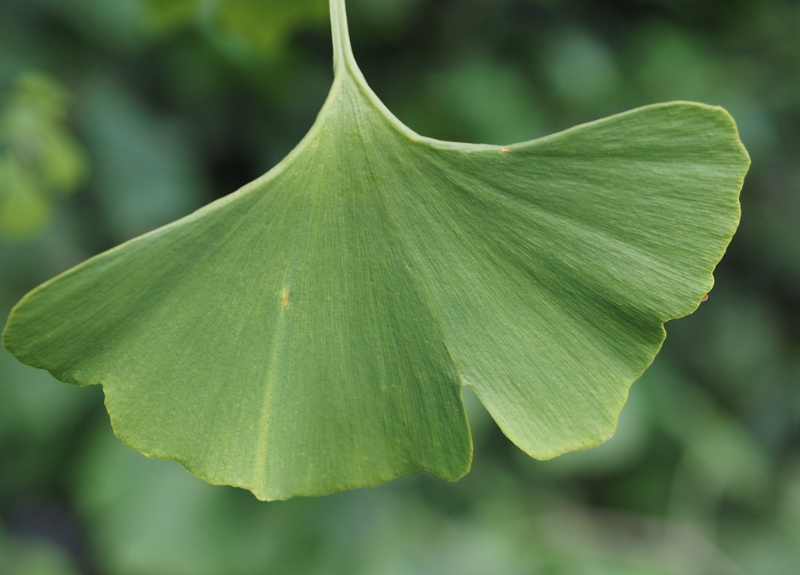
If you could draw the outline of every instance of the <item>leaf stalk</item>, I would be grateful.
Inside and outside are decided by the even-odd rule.
[[[330,10],[334,64],[334,72],[337,74],[350,63],[354,62],[354,58],[350,41],[345,4],[345,0],[330,0]]]

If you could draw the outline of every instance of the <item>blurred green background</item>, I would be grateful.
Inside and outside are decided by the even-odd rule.
[[[797,575],[800,562],[800,3],[792,0],[348,0],[354,49],[368,81],[398,117],[420,133],[438,138],[503,144],[532,138],[637,106],[678,98],[725,106],[735,118],[754,162],[742,195],[743,223],[716,275],[710,299],[691,317],[670,323],[664,351],[632,391],[615,438],[599,448],[537,463],[507,441],[471,395],[467,399],[475,442],[473,471],[452,485],[422,473],[383,486],[325,497],[264,504],[242,490],[206,485],[172,462],[148,460],[113,438],[99,387],[76,389],[21,364],[0,350],[0,575],[501,574],[593,575],[732,574]],[[30,288],[92,255],[185,214],[257,177],[280,160],[311,126],[333,76],[325,0],[1,0],[0,5],[0,317]]]

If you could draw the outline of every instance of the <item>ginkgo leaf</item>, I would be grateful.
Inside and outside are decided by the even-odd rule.
[[[459,391],[464,384],[472,387],[505,433],[526,452],[539,459],[598,444],[611,435],[631,384],[651,362],[665,337],[663,322],[692,312],[712,286],[712,274],[740,219],[738,196],[749,161],[731,118],[721,109],[693,103],[671,103],[642,108],[530,142],[501,147],[443,142],[421,137],[401,124],[369,90],[350,51],[343,0],[331,1],[335,78],[329,97],[311,131],[288,157],[262,178],[188,216],[91,259],[31,292],[12,310],[3,342],[21,361],[50,371],[56,378],[79,385],[102,384],[113,426],[119,438],[147,455],[177,460],[209,482],[246,487],[263,500],[320,494],[379,483],[421,469],[454,481],[470,468],[471,439]]]

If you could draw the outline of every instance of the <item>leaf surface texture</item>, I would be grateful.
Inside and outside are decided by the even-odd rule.
[[[460,387],[470,385],[509,438],[533,457],[545,458],[598,444],[611,436],[630,385],[650,363],[664,340],[664,321],[691,313],[713,285],[712,274],[739,222],[738,196],[749,161],[730,117],[721,108],[678,102],[641,108],[531,142],[502,146],[442,142],[419,136],[401,124],[368,88],[350,52],[342,0],[331,2],[336,74],[330,94],[311,132],[284,161],[260,179],[182,219],[97,256],[29,293],[12,312],[3,340],[20,359],[75,385],[103,384],[114,430],[124,441],[147,455],[178,460],[207,481],[249,488],[261,499],[280,499],[377,484],[422,469],[453,481],[468,471],[472,448]]]

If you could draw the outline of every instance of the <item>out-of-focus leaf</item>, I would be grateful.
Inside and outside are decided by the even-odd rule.
[[[168,34],[194,23],[212,34],[225,45],[234,46],[239,52],[272,55],[281,52],[297,30],[324,24],[327,11],[326,0],[141,0],[149,28],[158,34]]]
[[[219,0],[215,17],[215,23],[224,32],[239,38],[255,50],[267,53],[273,53],[281,50],[294,31],[301,27],[307,27],[315,24],[320,25],[324,23],[327,12],[327,3],[323,0]]]
[[[68,98],[65,91],[55,80],[40,74],[27,74],[20,78],[4,102],[0,102],[0,236],[24,237],[39,230],[49,219],[56,196],[70,193],[83,183],[87,175],[88,161],[84,150],[65,126],[66,109]]]
[[[13,158],[0,156],[0,234],[11,238],[24,237],[41,228],[50,218],[52,209],[50,204],[41,194],[34,177],[17,162]]]
[[[159,33],[168,33],[180,28],[189,22],[197,18],[197,12],[202,8],[203,0],[140,0],[143,4],[148,25],[155,31]]]

